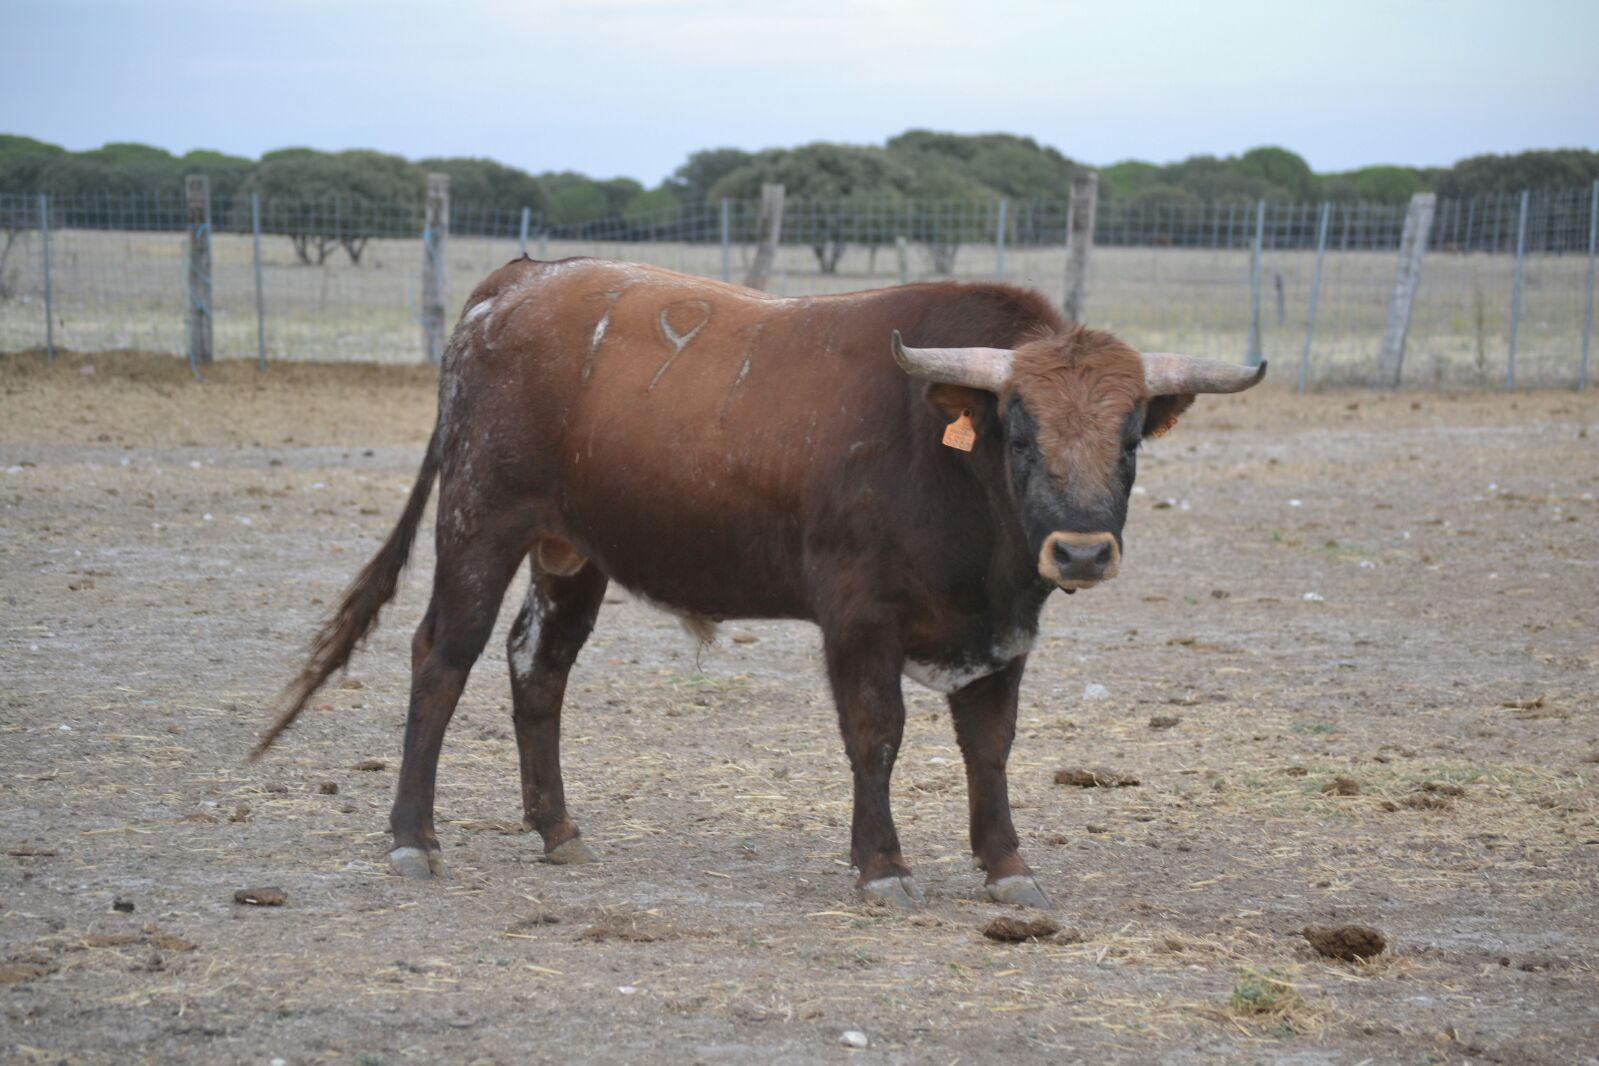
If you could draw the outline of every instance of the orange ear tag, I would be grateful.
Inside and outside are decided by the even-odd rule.
[[[972,451],[976,440],[976,434],[971,422],[971,410],[965,410],[957,419],[946,427],[942,440],[945,446],[968,452]]]

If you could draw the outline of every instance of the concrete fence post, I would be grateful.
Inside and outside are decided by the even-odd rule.
[[[1099,178],[1097,171],[1081,171],[1073,175],[1067,222],[1068,235],[1065,286],[1063,306],[1065,316],[1069,321],[1082,322],[1086,311],[1086,292],[1097,210],[1097,189]]]
[[[1253,366],[1258,365],[1264,360],[1260,326],[1260,295],[1261,261],[1265,221],[1266,203],[1262,197],[1257,203],[1255,234],[1252,245],[1250,304],[1247,343],[1247,364]]]
[[[725,282],[731,282],[731,221],[730,202],[727,197],[723,197],[720,202],[719,209],[719,230],[721,258],[721,279]]]
[[[424,357],[429,364],[441,363],[446,339],[445,295],[446,291],[446,256],[449,225],[449,178],[447,174],[427,174],[425,221],[423,236],[423,269],[421,319]]]
[[[53,363],[54,355],[53,326],[54,322],[49,219],[49,203],[47,194],[38,195],[39,224],[41,233],[44,295],[44,307],[46,323],[46,342],[47,364]],[[1590,282],[1592,270],[1590,263]]]
[[[903,234],[895,238],[899,285],[909,284],[910,278],[909,255],[909,242]]]
[[[1002,198],[998,202],[995,241],[996,254],[995,269],[995,280],[1003,281],[1005,274],[1004,261],[1008,204],[1006,199]]]
[[[187,286],[189,300],[188,335],[188,353],[191,366],[208,366],[213,363],[214,355],[211,231],[211,209],[208,177],[204,175],[189,175],[185,180],[188,273]]]
[[[1299,369],[1297,387],[1298,393],[1304,393],[1307,387],[1310,356],[1313,339],[1328,230],[1332,207],[1331,202],[1323,202],[1320,206],[1317,234],[1316,255],[1309,297],[1306,330]]]
[[[1521,313],[1523,285],[1523,272],[1530,197],[1528,189],[1520,192],[1516,244],[1511,315],[1509,331],[1505,388],[1515,387],[1515,370],[1519,323]]]
[[[1400,384],[1406,338],[1436,205],[1436,196],[1432,193],[1417,193],[1411,198],[1404,222],[1397,270],[1378,359],[1376,383],[1379,387],[1394,388]]]
[[[1590,341],[1594,315],[1594,300],[1596,252],[1599,252],[1599,179],[1593,183],[1590,198],[1590,210],[1588,244],[1588,258],[1585,293],[1585,312],[1577,389],[1585,390],[1589,371]]]
[[[744,282],[747,287],[765,290],[774,267],[777,250],[780,244],[784,209],[785,189],[782,184],[768,183],[762,186],[757,229],[758,238],[756,255]]]
[[[264,337],[264,300],[261,246],[260,197],[258,193],[252,193],[250,198],[251,210],[253,267],[258,340],[258,371],[264,372],[266,368],[266,353]]]

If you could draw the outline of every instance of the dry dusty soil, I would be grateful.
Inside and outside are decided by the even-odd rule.
[[[565,757],[573,811],[603,861],[579,868],[543,864],[536,836],[522,834],[501,637],[477,669],[447,742],[438,801],[449,879],[418,885],[385,873],[385,830],[408,686],[408,644],[432,568],[429,540],[368,651],[262,763],[242,761],[320,618],[396,517],[432,421],[433,385],[425,371],[353,366],[218,367],[201,386],[177,360],[110,354],[0,357],[0,1059],[22,1063],[1023,1062],[1190,1063],[1599,1062],[1599,832],[1595,791],[1599,644],[1599,395],[1255,394],[1206,400],[1144,458],[1122,576],[1103,589],[1050,603],[1026,682],[1011,779],[1024,851],[1055,900],[1062,938],[997,944],[981,929],[1007,909],[985,901],[966,853],[964,779],[942,697],[908,686],[910,722],[894,789],[905,849],[930,897],[920,914],[877,911],[853,899],[847,857],[850,789],[811,626],[735,622],[701,658],[673,621],[615,591],[569,689]],[[1389,949],[1369,962],[1321,959],[1299,930],[1347,923],[1376,927]],[[1086,788],[1054,783],[1057,770],[1098,769],[1137,785]],[[281,888],[281,907],[235,903],[236,890]]]

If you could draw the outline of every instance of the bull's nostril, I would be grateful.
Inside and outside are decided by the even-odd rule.
[[[1095,557],[1095,562],[1101,567],[1107,567],[1110,563],[1112,559],[1112,551],[1109,543],[1101,546]]]

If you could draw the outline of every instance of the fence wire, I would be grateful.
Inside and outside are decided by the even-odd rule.
[[[214,347],[218,358],[256,358],[263,338],[266,360],[418,361],[421,357],[423,202],[260,199],[260,259],[256,260],[250,199],[212,200]],[[1237,361],[1247,354],[1256,241],[1259,245],[1259,321],[1262,353],[1291,376],[1305,344],[1321,204],[1267,203],[1257,233],[1257,203],[1129,204],[1098,205],[1084,319],[1146,350],[1173,350]],[[1527,196],[1524,234],[1520,193],[1437,203],[1405,347],[1404,381],[1413,385],[1492,385],[1505,382],[1520,244],[1521,305],[1515,331],[1516,385],[1569,387],[1578,381],[1592,251],[1593,189],[1535,191]],[[185,203],[176,190],[170,198],[116,194],[70,198],[0,195],[0,351],[45,346],[46,242],[54,346],[81,351],[132,349],[181,354],[186,351]],[[1003,280],[1035,288],[1058,302],[1065,292],[1068,201],[933,201],[856,197],[787,201],[770,289],[780,295],[808,296],[933,279]],[[578,223],[545,220],[538,211],[452,201],[444,264],[451,317],[481,278],[523,251],[541,260],[581,255],[649,263],[704,277],[742,281],[755,256],[758,203],[740,200]],[[1364,384],[1372,379],[1391,297],[1406,214],[1404,204],[1331,204],[1307,379],[1313,385]],[[257,266],[263,318],[257,319]]]

